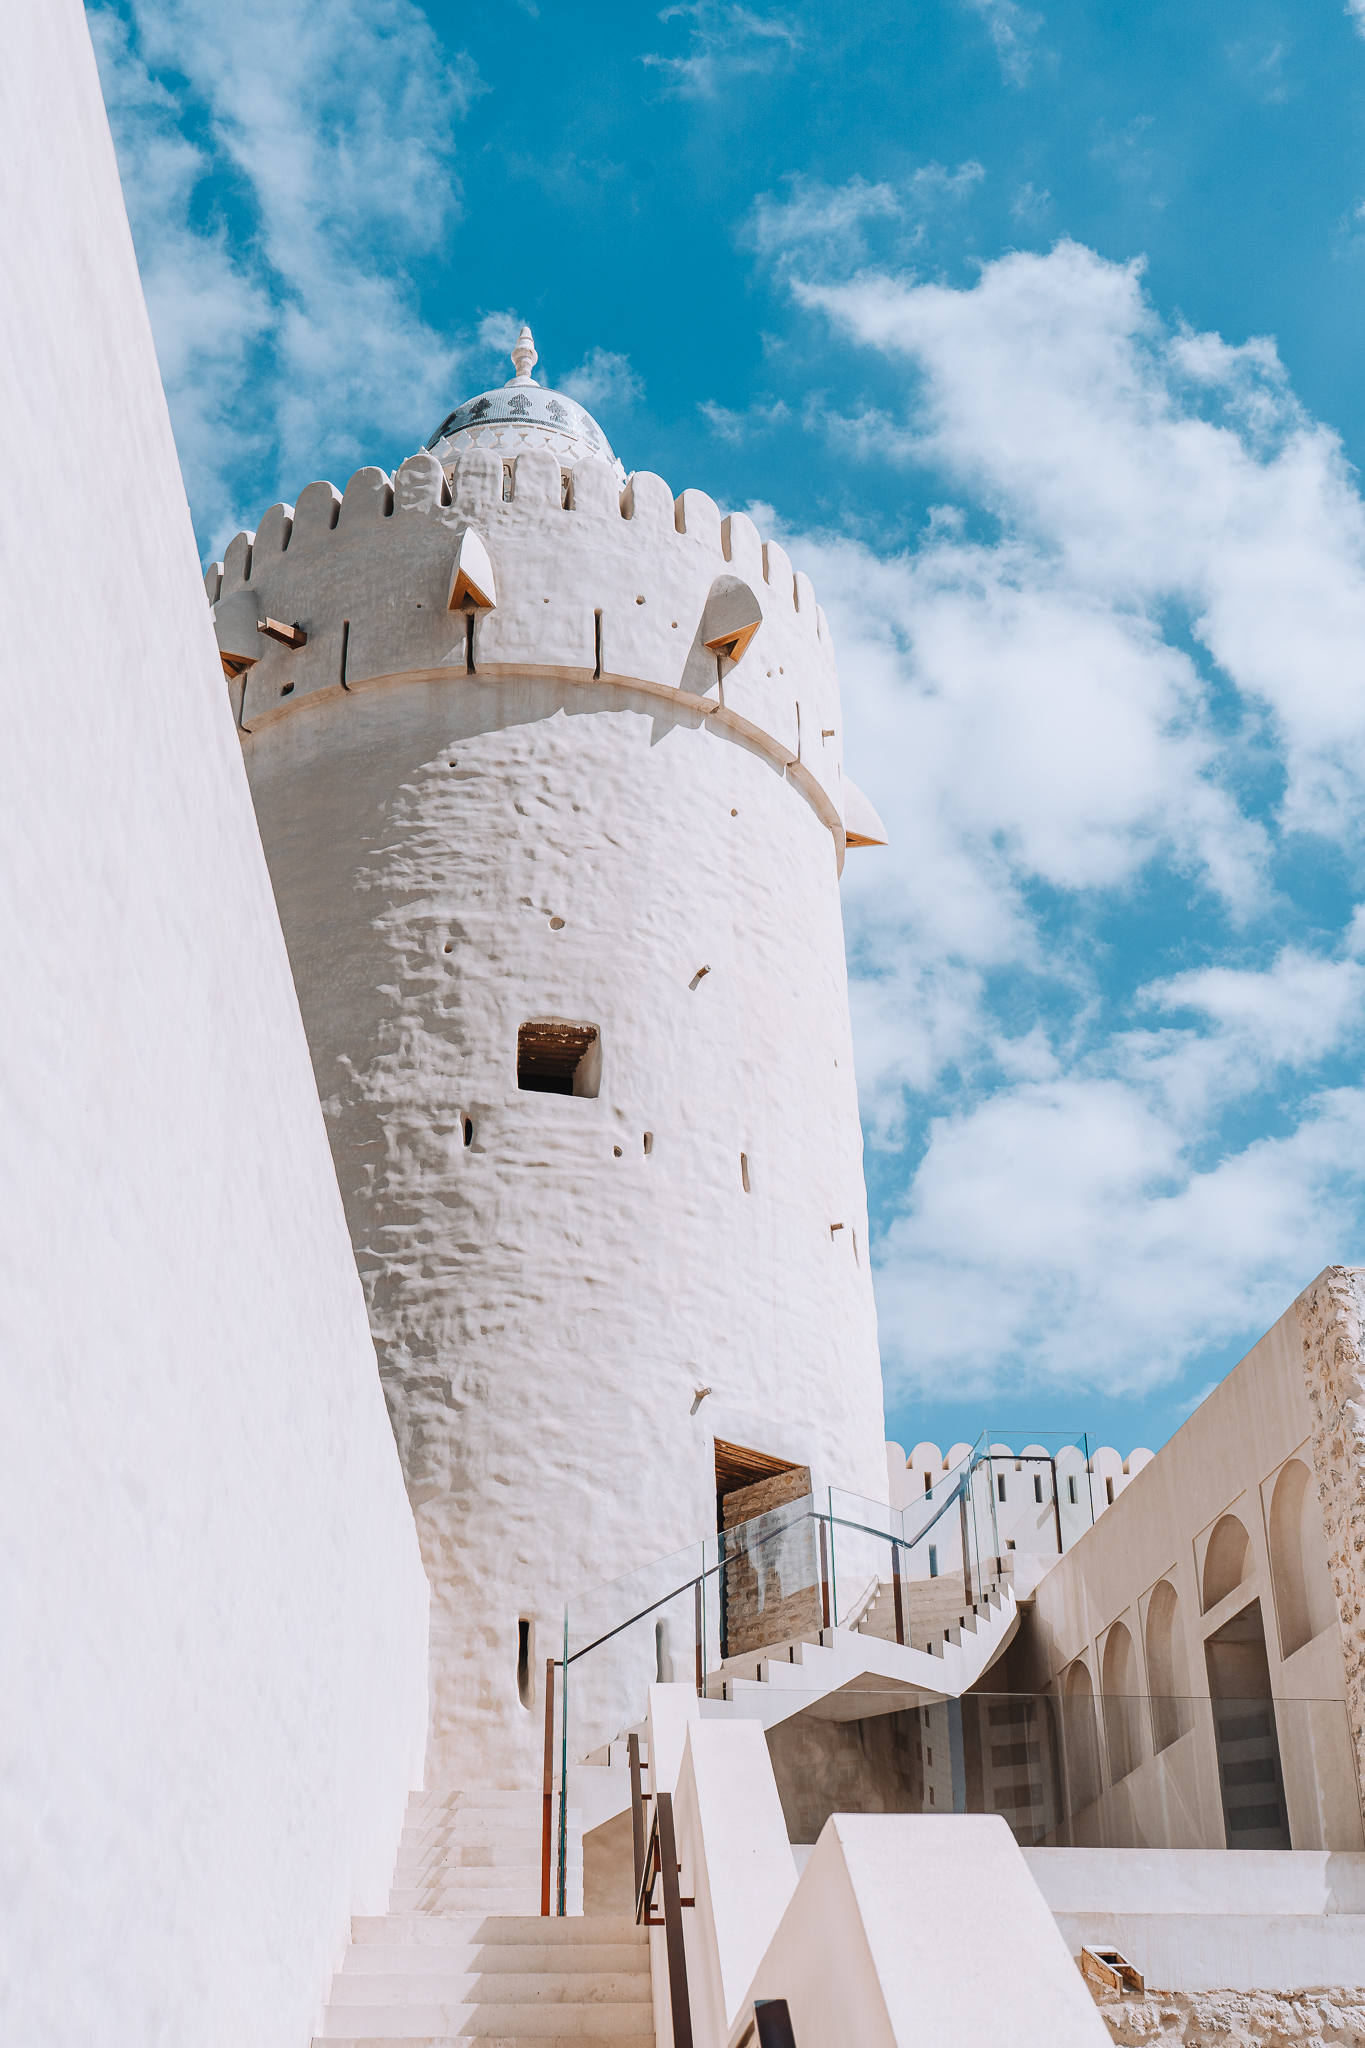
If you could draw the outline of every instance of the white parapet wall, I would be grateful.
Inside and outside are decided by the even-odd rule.
[[[736,2016],[731,2041],[741,2034],[756,1999],[784,1999],[799,2044],[858,2043],[860,2048],[911,2048],[911,2044],[950,2039],[959,2048],[1057,2048],[1104,2048],[1108,2034],[1004,1820],[994,1815],[835,1815],[827,1822]]]
[[[408,1789],[420,1779],[426,1708],[427,1593],[283,942],[227,704],[87,29],[78,0],[48,0],[9,18],[0,93],[0,437],[11,482],[0,503],[5,739],[0,761],[0,1086],[4,1228],[0,1243],[0,1594],[6,1669],[0,1777],[0,2038],[16,2044],[169,2042],[304,2048],[355,1910],[382,1911]]]
[[[1193,1994],[1230,1989],[1295,1995],[1328,1986],[1359,1986],[1365,1982],[1365,1854],[1328,1851],[1126,1850],[1044,1848],[1021,1851],[1070,1951],[1116,1948],[1140,1971],[1149,1990]]]

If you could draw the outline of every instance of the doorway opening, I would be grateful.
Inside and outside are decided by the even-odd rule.
[[[738,1656],[820,1630],[822,1610],[815,1527],[809,1515],[778,1512],[804,1500],[812,1490],[808,1466],[718,1439],[714,1444],[720,1553],[721,1657]]]
[[[1291,1843],[1261,1607],[1257,1598],[1205,1640],[1205,1647],[1227,1847],[1231,1849],[1290,1849]]]

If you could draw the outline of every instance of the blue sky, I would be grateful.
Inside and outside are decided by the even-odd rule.
[[[502,378],[516,321],[533,321],[544,377],[591,405],[625,463],[753,509],[811,575],[836,632],[850,767],[891,827],[891,850],[851,856],[844,887],[890,1431],[905,1441],[1067,1428],[1154,1448],[1324,1263],[1365,1258],[1365,848],[1365,522],[1356,467],[1365,455],[1365,0],[1111,7],[944,0],[892,7],[417,5],[414,0],[125,0],[90,12],[189,494],[204,555],[315,477],[403,459],[457,400]]]

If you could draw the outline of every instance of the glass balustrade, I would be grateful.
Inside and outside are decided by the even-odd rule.
[[[1000,1546],[996,1476],[985,1437],[924,1497],[899,1510],[836,1490],[798,1500],[573,1597],[567,1604],[557,1678],[555,1755],[561,1842],[565,1840],[569,1767],[607,1761],[610,1744],[644,1721],[651,1682],[688,1683],[702,1696],[702,1713],[741,1711],[763,1722],[793,1843],[813,1841],[831,1812],[998,1813],[1023,1845],[1363,1849],[1353,1747],[1342,1701],[974,1693],[956,1699],[887,1673],[865,1687],[803,1685],[801,1644],[830,1644],[851,1632],[938,1653],[998,1619],[1012,1576]]]
[[[1347,1713],[1340,1699],[1065,1698],[1049,1694],[973,1693],[897,1704],[883,1691],[842,1690],[834,1695],[787,1696],[765,1732],[791,1841],[811,1844],[834,1813],[998,1814],[1022,1846],[1201,1849],[1365,1849]]]

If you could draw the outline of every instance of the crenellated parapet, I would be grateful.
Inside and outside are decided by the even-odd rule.
[[[237,723],[250,734],[313,703],[402,679],[537,676],[668,697],[683,714],[767,755],[830,826],[842,861],[846,814],[851,843],[872,843],[881,831],[842,772],[839,686],[830,630],[808,579],[741,512],[724,516],[708,495],[689,489],[677,497],[659,476],[638,471],[620,488],[611,464],[590,456],[565,469],[549,448],[531,448],[510,460],[476,445],[445,461],[420,450],[390,478],[377,468],[361,468],[340,494],[329,482],[310,483],[294,506],[270,506],[254,533],[239,533],[206,576]]]

